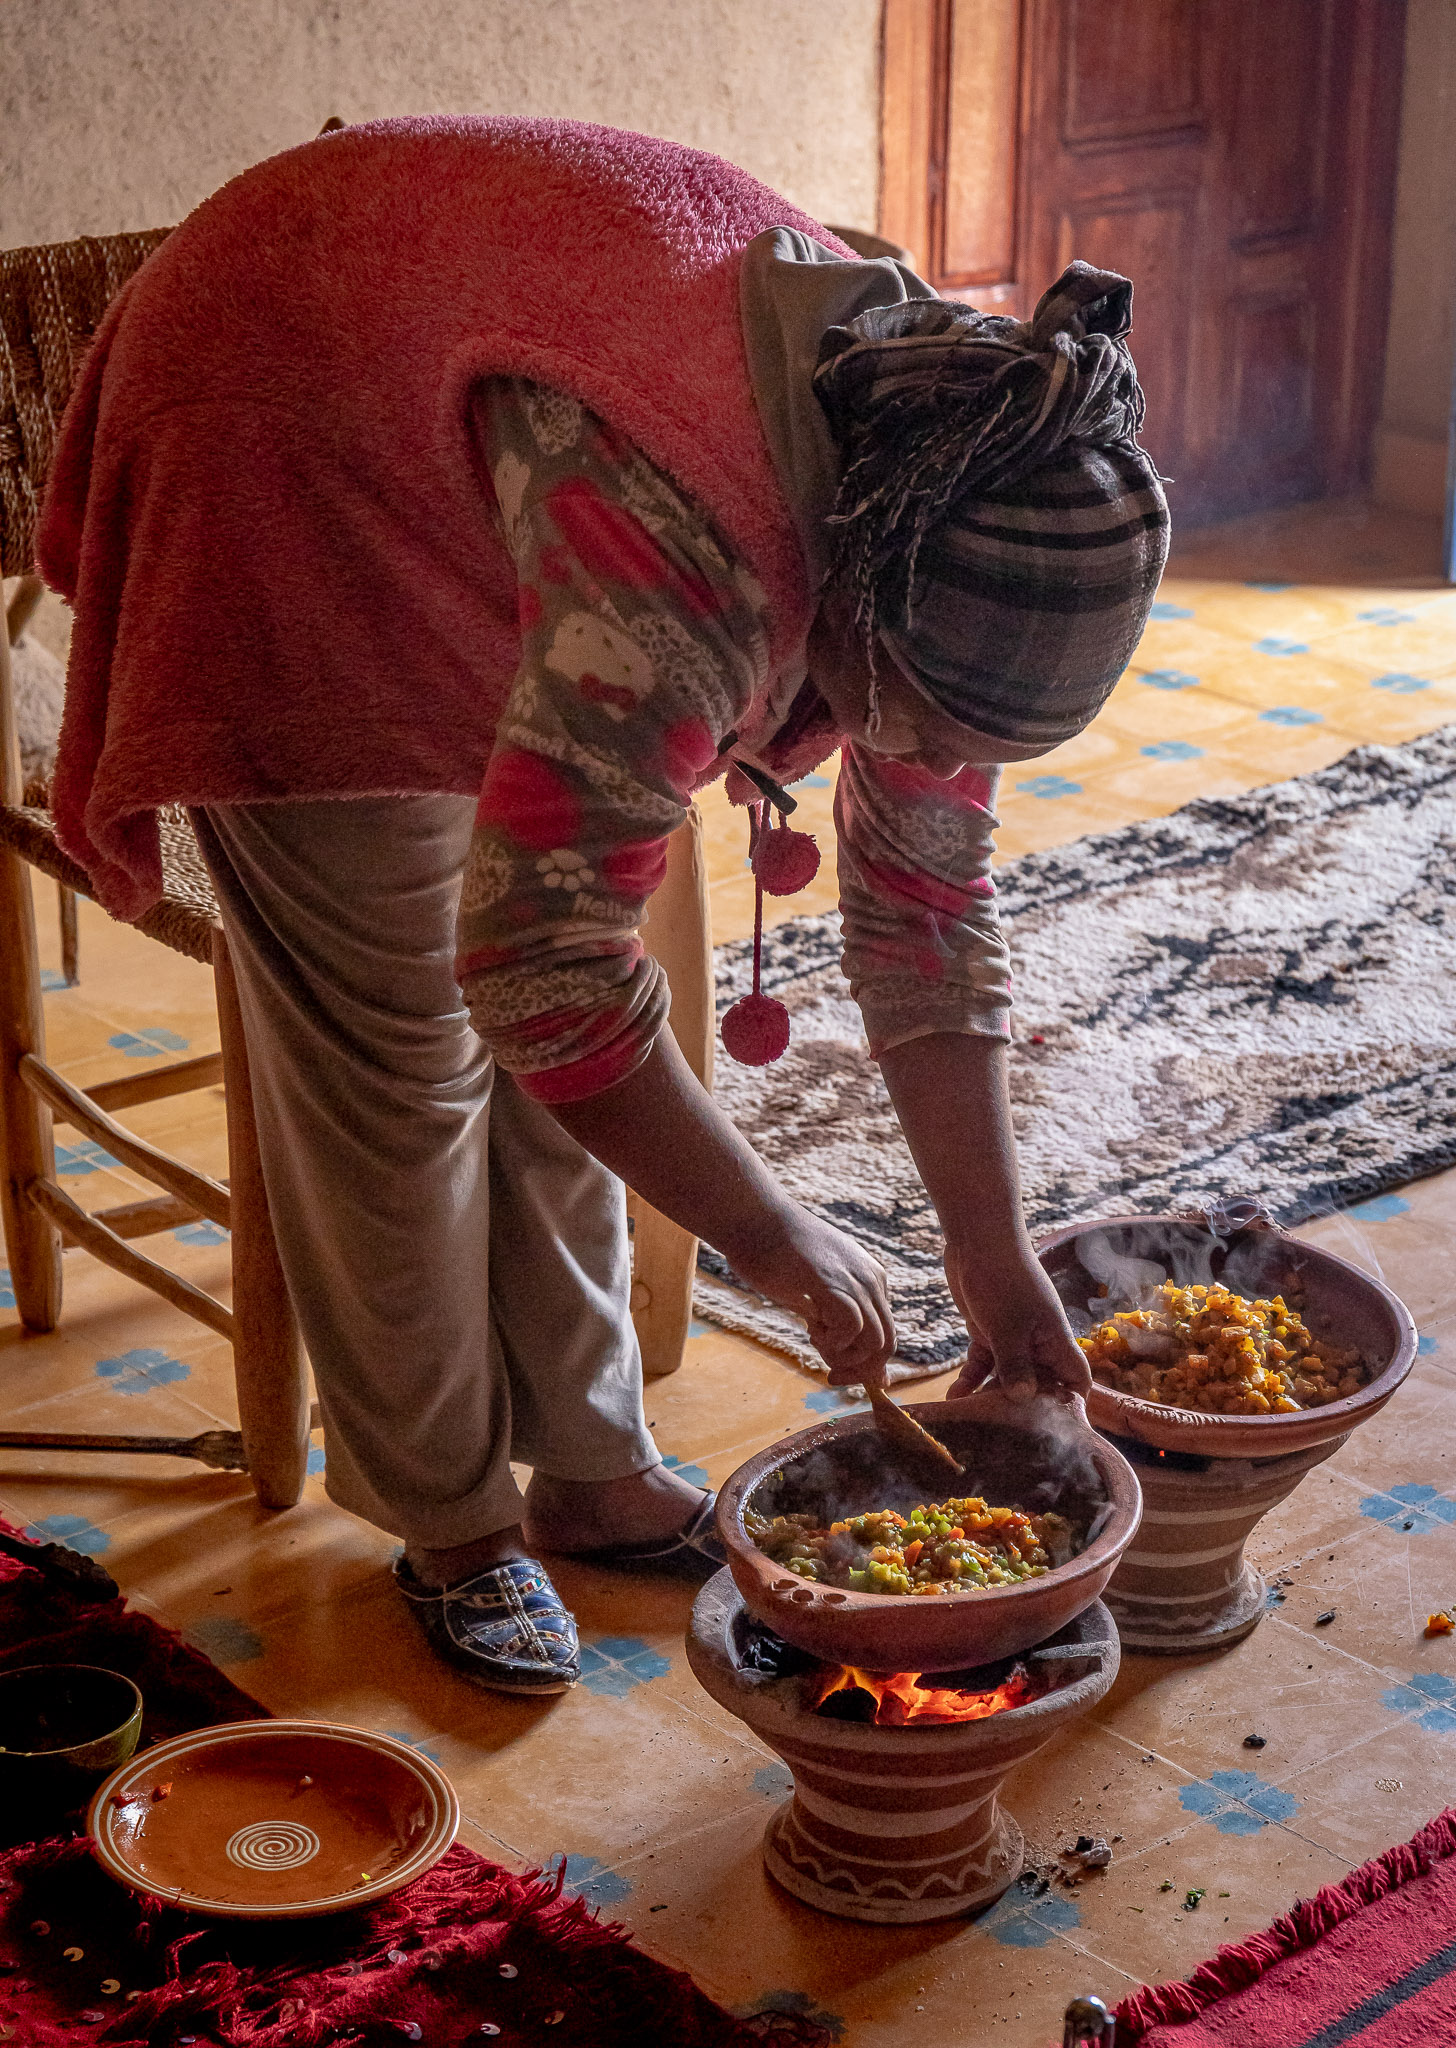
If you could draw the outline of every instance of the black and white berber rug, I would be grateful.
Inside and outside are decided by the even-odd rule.
[[[1016,975],[1012,1080],[1026,1210],[1033,1232],[1094,1215],[1161,1210],[1254,1194],[1284,1223],[1314,1217],[1456,1161],[1456,724],[1400,748],[1360,747],[1326,770],[1232,798],[1199,800],[1178,813],[1009,862],[996,877]],[[831,915],[789,920],[765,936],[763,986],[791,1009],[794,1031],[787,1055],[768,1069],[745,1069],[718,1049],[716,1095],[789,1191],[874,1251],[887,1266],[901,1342],[896,1378],[944,1370],[965,1343],[942,1273],[937,1221],[912,1164],[839,967],[838,919]],[[718,1255],[704,1250],[697,1297],[702,1314],[818,1367],[801,1323],[736,1286]],[[748,990],[752,949],[745,941],[717,949],[719,1010]]]

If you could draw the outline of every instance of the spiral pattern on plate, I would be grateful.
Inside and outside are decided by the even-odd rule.
[[[311,1861],[320,1852],[320,1839],[311,1829],[293,1821],[266,1821],[251,1824],[237,1831],[226,1843],[225,1852],[229,1860],[243,1869],[274,1872],[297,1868]]]

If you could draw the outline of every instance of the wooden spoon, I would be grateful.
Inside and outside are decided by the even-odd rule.
[[[872,1385],[868,1391],[876,1426],[885,1439],[906,1453],[934,1459],[938,1465],[956,1477],[964,1477],[965,1468],[945,1445],[893,1402],[883,1387]]]

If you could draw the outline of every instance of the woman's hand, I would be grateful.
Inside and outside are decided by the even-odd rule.
[[[946,1398],[961,1399],[993,1377],[1006,1392],[1023,1399],[1035,1393],[1086,1393],[1092,1382],[1086,1358],[1073,1335],[1053,1284],[1029,1248],[1010,1274],[989,1274],[972,1253],[947,1248],[946,1274],[971,1336],[968,1359]]]
[[[796,1203],[785,1203],[766,1228],[734,1246],[730,1255],[735,1271],[769,1300],[806,1318],[810,1337],[828,1365],[830,1384],[884,1384],[884,1365],[894,1351],[896,1339],[883,1266],[853,1240]]]

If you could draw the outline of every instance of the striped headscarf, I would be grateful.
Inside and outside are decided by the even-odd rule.
[[[1131,326],[1132,285],[1126,278],[1074,261],[1024,322],[943,300],[918,300],[872,309],[824,334],[813,385],[845,460],[833,514],[830,583],[848,596],[873,662],[877,640],[914,685],[952,717],[996,738],[1047,748],[1083,729],[1101,707],[1141,635],[1167,554],[1169,513],[1155,468],[1137,443],[1144,402],[1125,337]]]

